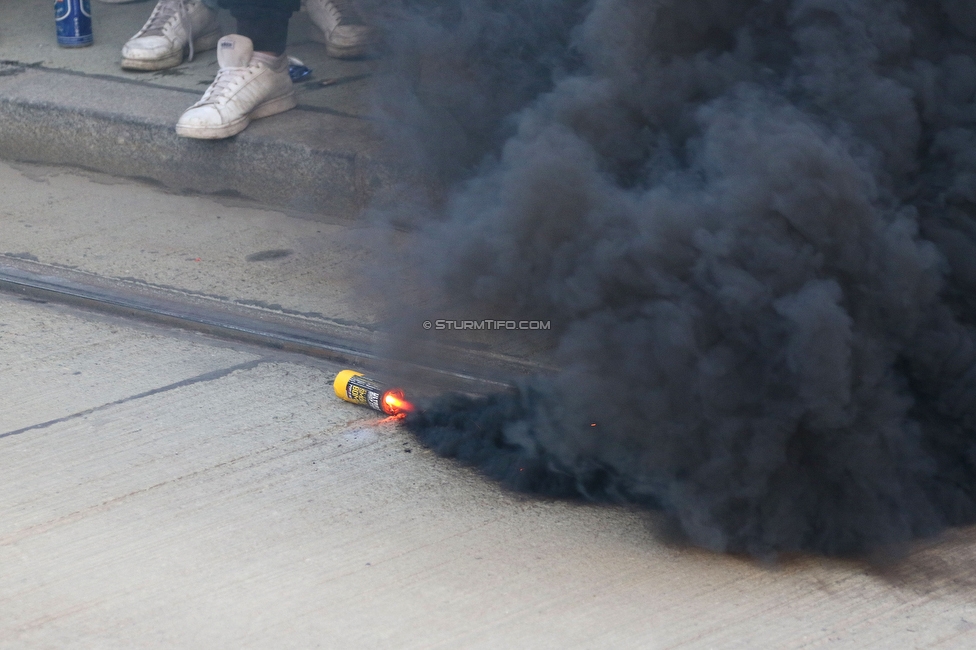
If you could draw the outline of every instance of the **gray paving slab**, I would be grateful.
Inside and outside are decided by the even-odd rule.
[[[42,271],[57,274],[62,268],[136,287],[172,290],[177,298],[201,299],[299,317],[310,327],[343,330],[341,335],[370,341],[383,324],[384,312],[376,302],[378,292],[363,290],[375,286],[389,263],[373,249],[378,238],[399,237],[405,247],[412,235],[371,228],[368,224],[344,219],[329,219],[297,210],[275,210],[247,201],[198,195],[186,196],[154,186],[95,173],[81,173],[72,168],[0,163],[0,265],[30,259],[46,267]],[[462,344],[478,354],[479,360],[510,364],[529,357],[544,362],[547,354],[540,346],[541,337],[520,337],[504,331],[475,332],[466,340],[445,338],[444,343]],[[413,293],[417,305],[423,305],[417,289],[398,285],[396,291]],[[460,363],[456,350],[444,352],[449,360]]]
[[[1,435],[33,426],[45,425],[76,413],[99,407],[108,402],[121,401],[133,395],[148,393],[198,377],[220,372],[229,366],[246,365],[257,357],[249,354],[182,341],[148,332],[93,325],[86,320],[73,319],[68,326],[73,336],[62,341],[56,349],[38,353],[36,342],[60,336],[43,320],[33,320],[25,328],[7,322],[8,310],[0,315],[0,372],[5,378],[0,400]],[[142,365],[129,368],[125,375],[119,375],[116,370],[133,351],[155,347],[157,354]],[[36,390],[38,384],[47,386],[49,392],[43,393]],[[103,351],[99,356],[92,356],[93,346]],[[62,393],[52,400],[51,393],[63,389]]]
[[[46,0],[22,0],[0,3],[0,159],[74,165],[123,176],[147,178],[178,190],[245,196],[265,203],[343,218],[354,218],[376,190],[392,182],[398,172],[384,159],[375,127],[366,117],[373,60],[342,61],[326,57],[324,45],[311,39],[317,30],[304,13],[295,14],[288,51],[314,69],[311,80],[298,86],[299,108],[255,123],[242,134],[221,142],[202,142],[176,137],[173,126],[183,110],[195,101],[212,80],[217,68],[215,51],[204,52],[176,69],[152,73],[126,72],[119,67],[121,45],[143,25],[154,3],[115,5],[93,2],[95,45],[69,50],[56,46],[52,5]],[[221,13],[227,32],[233,31],[233,20]]]
[[[0,411],[0,433],[49,417],[36,403],[94,404],[55,423],[0,438],[0,647],[7,648],[848,648],[970,648],[976,640],[976,603],[973,599],[976,529],[958,531],[885,572],[854,562],[798,558],[773,566],[683,547],[667,540],[655,515],[626,509],[518,497],[421,448],[394,423],[333,399],[329,383],[336,366],[218,343],[174,330],[161,330],[1,295],[0,364],[35,358],[52,367],[97,369],[93,376],[37,372],[29,384],[38,401],[10,400]],[[157,365],[162,350],[189,380],[161,387],[167,378],[145,384],[146,369]],[[23,379],[0,371],[0,394],[24,390]],[[139,394],[149,384],[164,389]]]
[[[111,278],[128,278],[147,284],[256,305],[278,305],[282,310],[368,325],[375,320],[372,306],[353,293],[349,261],[370,255],[361,226],[340,218],[327,223],[307,214],[268,209],[256,204],[204,196],[186,196],[100,174],[81,174],[65,167],[14,166],[0,161],[0,252]]]

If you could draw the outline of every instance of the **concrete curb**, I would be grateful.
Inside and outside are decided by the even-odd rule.
[[[0,61],[0,158],[10,161],[71,165],[119,176],[149,180],[178,191],[246,197],[266,205],[354,219],[377,189],[391,182],[394,168],[378,159],[379,140],[368,120],[312,106],[300,106],[292,111],[253,123],[243,134],[222,141],[198,141],[177,137],[172,124],[199,93],[154,84],[48,68],[11,61]]]

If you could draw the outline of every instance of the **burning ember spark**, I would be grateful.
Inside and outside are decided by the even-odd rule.
[[[389,415],[394,416],[402,415],[413,410],[412,404],[405,399],[403,391],[399,389],[391,389],[384,394],[382,402],[383,407],[382,410]]]

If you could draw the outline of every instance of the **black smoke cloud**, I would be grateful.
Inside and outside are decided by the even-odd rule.
[[[408,1],[387,25],[390,49],[377,101],[405,163],[450,189],[444,193],[415,191],[385,218],[414,227],[422,243],[402,263],[446,315],[549,319],[560,373],[519,382],[518,391],[481,398],[446,395],[406,422],[424,442],[521,490],[660,506],[675,517],[692,541],[707,548],[764,555],[801,549],[840,555],[878,551],[976,520],[976,22],[976,4],[962,0],[536,0]]]

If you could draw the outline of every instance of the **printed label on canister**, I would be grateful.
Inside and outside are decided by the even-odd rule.
[[[376,410],[381,410],[379,402],[382,390],[381,386],[361,375],[350,377],[346,386],[346,393],[349,400],[356,403],[366,405]]]

